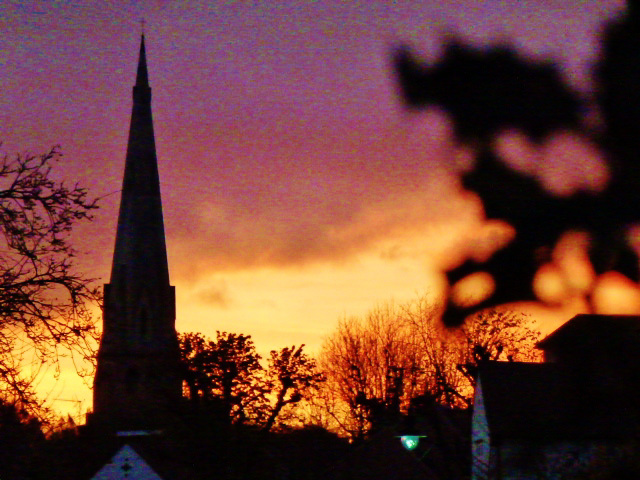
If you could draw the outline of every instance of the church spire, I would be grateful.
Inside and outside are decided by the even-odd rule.
[[[133,103],[118,225],[111,277],[111,282],[117,281],[120,276],[134,274],[136,278],[160,279],[168,284],[169,279],[156,151],[151,106],[151,89],[149,85],[144,38],[144,34],[141,39],[136,81],[133,91]],[[129,274],[120,270],[124,268],[129,270]]]
[[[175,289],[170,285],[151,106],[151,91],[147,67],[144,36],[142,34],[135,86],[133,88],[133,103],[110,283],[104,287],[103,334],[99,350],[94,391],[94,418],[101,423],[107,423],[124,429],[158,425],[181,395],[181,384],[178,374],[178,352],[175,328]]]
[[[136,86],[142,86],[149,87],[148,75],[146,57],[145,43],[144,32],[141,36],[141,40],[136,80]]]

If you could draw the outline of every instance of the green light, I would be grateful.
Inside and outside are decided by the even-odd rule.
[[[420,436],[412,435],[406,435],[400,437],[401,442],[404,448],[410,451],[415,449],[418,446],[419,442]]]

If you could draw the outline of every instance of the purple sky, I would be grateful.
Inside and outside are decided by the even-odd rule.
[[[342,315],[361,314],[379,302],[404,299],[438,285],[434,265],[442,264],[448,242],[469,240],[466,236],[451,237],[452,226],[477,222],[481,216],[473,200],[460,195],[452,173],[453,159],[463,154],[452,144],[444,117],[436,112],[414,115],[403,112],[389,64],[391,47],[402,42],[411,45],[428,60],[436,59],[443,36],[454,32],[475,43],[511,41],[527,54],[556,57],[570,83],[584,91],[603,21],[624,11],[622,0],[454,1],[409,2],[353,1],[203,2],[11,1],[0,4],[0,136],[2,153],[39,152],[60,143],[65,156],[58,175],[88,185],[95,196],[107,195],[95,223],[77,232],[77,243],[86,253],[81,266],[106,283],[113,245],[140,34],[140,19],[144,17],[147,52],[172,282],[178,289],[178,330],[200,330],[212,336],[218,328],[253,335],[262,350],[304,341],[314,352]]]

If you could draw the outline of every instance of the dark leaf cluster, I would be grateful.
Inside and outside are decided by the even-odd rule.
[[[186,397],[205,408],[217,411],[221,418],[233,424],[250,424],[259,426],[266,431],[271,430],[282,417],[287,406],[298,404],[325,379],[317,370],[315,361],[303,352],[304,345],[271,351],[267,369],[261,363],[261,357],[257,352],[250,336],[218,331],[215,340],[211,340],[198,333],[184,333],[179,336],[180,352]]]
[[[252,403],[262,396],[261,389],[254,388],[256,376],[262,369],[260,360],[250,336],[217,331],[217,339],[211,340],[198,333],[186,333],[181,335],[179,340],[184,382],[186,387],[186,393],[190,399],[206,403],[217,402],[227,418],[234,423],[243,423],[250,414],[249,409]]]
[[[428,65],[419,61],[407,46],[397,49],[394,56],[395,68],[405,104],[411,109],[441,108],[452,120],[457,141],[475,151],[475,163],[469,170],[459,173],[464,188],[477,194],[482,201],[487,218],[506,222],[516,230],[515,238],[480,266],[471,259],[450,269],[446,274],[451,285],[480,270],[493,276],[495,288],[491,296],[474,305],[458,305],[453,298],[448,302],[443,319],[448,326],[459,325],[473,312],[510,302],[541,300],[533,287],[533,279],[541,266],[554,261],[550,253],[568,231],[585,232],[589,238],[588,258],[596,275],[615,270],[636,282],[640,281],[637,252],[632,244],[633,228],[640,224],[640,165],[636,156],[640,148],[640,97],[637,86],[640,82],[640,11],[636,1],[631,1],[626,16],[608,25],[603,31],[602,58],[593,69],[593,89],[585,95],[568,86],[555,62],[527,59],[512,48],[504,45],[481,48],[473,47],[456,40],[449,42],[439,60]],[[522,133],[533,145],[542,146],[560,132],[596,146],[606,167],[609,182],[598,191],[576,191],[563,197],[549,190],[532,172],[514,168],[501,157],[495,146],[497,137],[506,131]],[[588,308],[595,310],[592,281],[583,296]]]

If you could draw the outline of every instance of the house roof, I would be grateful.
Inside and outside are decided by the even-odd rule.
[[[596,346],[600,349],[612,349],[616,350],[622,347],[626,350],[632,347],[640,352],[640,316],[630,315],[613,315],[579,314],[561,326],[538,343],[538,347],[545,351],[552,351],[565,350],[570,347],[589,348]]]
[[[86,480],[92,478],[112,463],[116,467],[125,446],[136,453],[136,462],[138,458],[162,480],[176,480],[184,478],[198,479],[210,478],[209,473],[214,470],[218,460],[215,452],[210,452],[206,459],[191,444],[185,445],[178,439],[160,435],[120,437],[87,433],[49,445],[43,461],[47,466],[47,479]],[[104,476],[99,478],[113,478]]]
[[[133,448],[126,444],[93,476],[91,480],[114,480],[130,478],[136,478],[148,480],[163,480],[145,461]]]
[[[162,480],[189,480],[253,478],[269,479],[281,478],[280,474],[285,471],[292,478],[329,478],[326,473],[329,468],[352,449],[344,440],[319,428],[295,430],[288,433],[266,433],[256,428],[244,426],[224,427],[201,416],[199,424],[195,422],[200,417],[194,416],[194,424],[179,425],[160,434],[118,436],[87,428],[76,432],[68,431],[66,435],[48,441],[39,453],[41,460],[33,478],[52,480],[88,480],[94,478],[120,478],[110,473],[121,473],[124,466],[129,478],[133,478],[132,459],[142,462]],[[128,459],[129,468],[119,461]],[[96,476],[102,470],[103,476]]]
[[[492,438],[497,439],[568,439],[621,438],[636,434],[638,424],[638,409],[602,395],[593,386],[577,377],[574,372],[564,366],[551,363],[488,362],[480,367],[480,382],[487,419]]]

